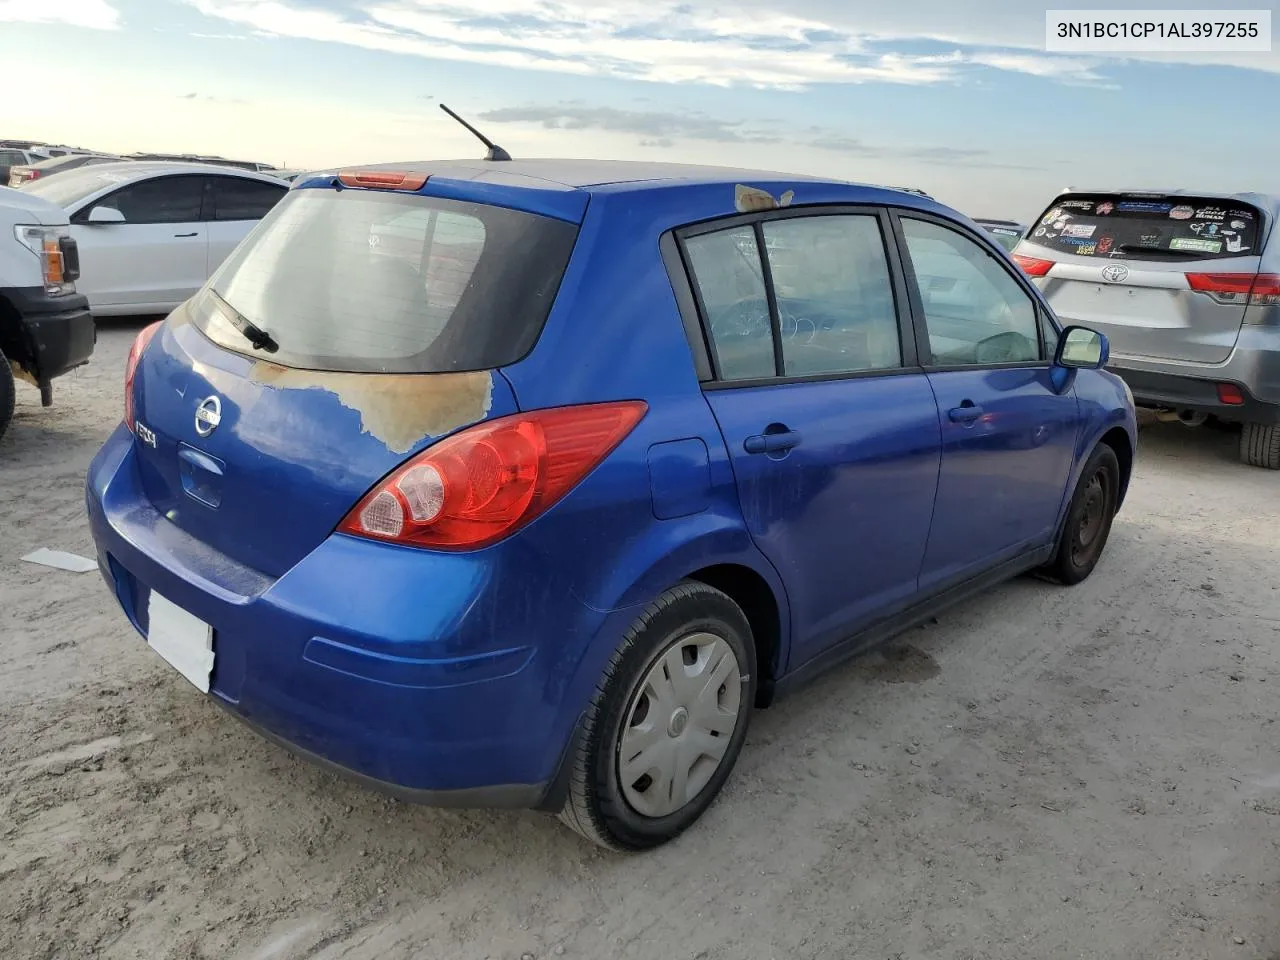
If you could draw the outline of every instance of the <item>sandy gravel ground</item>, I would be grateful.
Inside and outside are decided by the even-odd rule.
[[[121,368],[135,325],[104,329],[93,366],[58,383],[56,407],[41,411],[34,390],[21,388],[17,417],[0,451],[0,958],[475,960],[482,958],[918,958],[1106,958],[1280,958],[1280,476],[1235,464],[1232,436],[1171,425],[1146,428],[1130,501],[1095,577],[1073,591],[1022,580],[957,609],[890,650],[839,671],[756,718],[737,774],[702,823],[678,842],[650,855],[626,858],[597,852],[542,815],[439,812],[388,801],[293,759],[224,716],[146,648],[118,612],[98,576],[40,569],[17,559],[39,545],[92,554],[83,515],[82,478],[91,453],[119,417]]]

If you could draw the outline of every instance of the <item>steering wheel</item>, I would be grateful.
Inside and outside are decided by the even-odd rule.
[[[1023,335],[1013,331],[1007,331],[985,338],[974,346],[974,361],[980,364],[1013,363],[1035,359],[1037,352],[1032,341]]]

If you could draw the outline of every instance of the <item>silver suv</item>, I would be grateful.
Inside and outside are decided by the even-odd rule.
[[[1112,347],[1108,368],[1128,382],[1137,405],[1169,412],[1194,425],[1210,416],[1242,425],[1240,456],[1248,464],[1280,470],[1280,242],[1273,239],[1280,197],[1248,193],[1230,195],[1180,191],[1067,191],[1055,199],[1016,247],[1013,258],[1037,282],[1064,325],[1081,324],[1106,334]]]

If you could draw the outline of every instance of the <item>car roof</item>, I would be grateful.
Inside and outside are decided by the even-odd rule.
[[[346,165],[342,169],[408,171],[459,180],[477,180],[512,186],[572,190],[627,184],[651,186],[677,182],[795,181],[840,182],[827,178],[742,168],[641,161],[574,159],[524,159],[507,161],[452,160]]]
[[[172,173],[196,173],[239,176],[256,179],[277,180],[268,171],[261,172],[217,164],[179,161],[152,161],[124,159],[118,162],[92,165],[84,168],[86,174],[91,175],[90,170],[98,174],[113,171],[121,171],[131,175],[129,179],[138,179],[150,175]]]
[[[1145,188],[1118,189],[1114,188],[1087,189],[1074,187],[1070,187],[1058,193],[1058,197],[1081,194],[1090,195],[1104,194],[1111,195],[1140,197],[1147,196],[1183,197],[1232,201],[1237,201],[1255,206],[1269,213],[1275,218],[1280,213],[1280,194],[1271,194],[1256,192],[1244,192],[1232,193],[1219,190],[1199,190],[1180,188],[1169,189]]]

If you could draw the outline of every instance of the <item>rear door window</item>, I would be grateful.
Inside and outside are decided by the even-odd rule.
[[[287,192],[285,187],[265,182],[239,177],[215,176],[210,178],[212,185],[213,219],[220,221],[251,221],[261,219]]]
[[[280,348],[269,359],[286,366],[337,371],[424,373],[489,369],[513,363],[531,350],[544,325],[576,241],[577,226],[556,219],[489,205],[403,193],[309,188],[288,192],[218,270],[193,305],[193,320],[211,339],[230,350],[253,352],[235,326],[240,317],[269,332]]]
[[[883,238],[878,218],[872,215],[837,215],[783,219],[764,223],[763,229],[779,315],[784,373],[788,377],[860,372],[901,366],[901,349],[897,315]]]
[[[1140,196],[1109,194],[1073,194],[1059,197],[1038,219],[1025,239],[1061,254],[1105,258],[1118,257],[1156,261],[1212,259],[1258,255],[1262,224],[1261,213],[1252,205],[1225,198],[1172,196]]]

